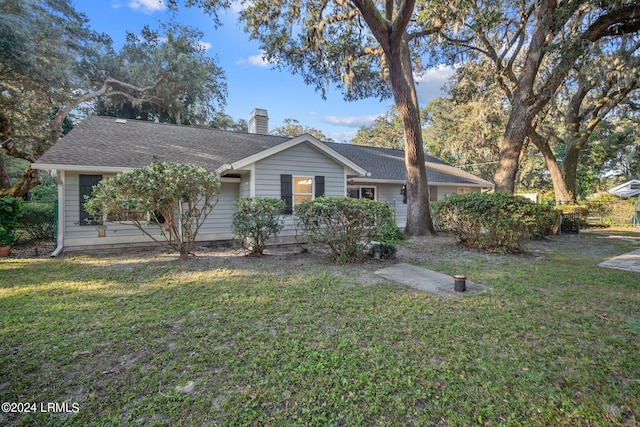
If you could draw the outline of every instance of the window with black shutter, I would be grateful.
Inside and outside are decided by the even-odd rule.
[[[293,214],[293,189],[292,182],[293,184],[293,179],[292,175],[286,175],[282,174],[281,177],[281,198],[285,203],[285,209],[284,214]]]
[[[325,177],[323,176],[315,176],[315,198],[324,196],[325,194]]]
[[[305,201],[313,200],[314,198],[324,196],[325,192],[325,176],[314,176],[316,177],[304,176],[281,175],[281,198],[285,203],[285,214],[292,214],[295,206]]]
[[[99,183],[103,179],[102,175],[79,175],[79,216],[80,218],[79,225],[83,226],[88,225],[95,225],[99,223],[94,217],[88,214],[84,208],[84,203],[87,201],[85,196],[89,197],[92,193],[93,187]]]

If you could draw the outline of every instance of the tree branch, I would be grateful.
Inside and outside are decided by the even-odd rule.
[[[63,135],[62,125],[64,120],[70,112],[80,104],[99,97],[108,97],[123,96],[132,101],[147,101],[151,98],[144,98],[145,94],[153,92],[165,79],[163,75],[151,85],[146,87],[140,87],[112,78],[107,78],[99,89],[95,91],[81,96],[73,100],[67,105],[59,109],[54,117],[52,124],[52,134],[58,137]],[[109,91],[112,87],[117,87],[131,91],[133,94],[127,92],[122,90]]]
[[[356,17],[360,15],[360,11],[357,9],[353,9],[348,12],[340,15],[329,16],[327,19],[322,19],[315,25],[312,28],[309,32],[308,37],[309,41],[313,41],[314,48],[318,49],[317,48],[324,37],[324,30],[326,26],[337,22],[348,21],[352,21]]]

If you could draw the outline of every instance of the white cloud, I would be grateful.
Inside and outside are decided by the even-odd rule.
[[[202,49],[203,51],[207,51],[212,48],[212,44],[208,42],[199,41],[197,42],[196,43],[197,47]]]
[[[156,12],[166,10],[166,5],[163,0],[130,0],[128,4],[129,7],[134,10],[149,14]]]
[[[414,76],[416,84],[418,100],[422,104],[427,104],[432,100],[443,95],[442,87],[448,79],[450,77],[455,73],[455,69],[450,66],[441,66],[434,69],[430,69],[419,75]]]
[[[266,68],[274,65],[266,59],[264,53],[260,52],[259,54],[250,56],[246,58],[242,58],[235,62],[239,65],[244,65],[253,66],[261,68]]]
[[[376,119],[383,114],[375,114],[377,115],[353,116],[327,116],[323,117],[324,121],[331,124],[350,127],[358,127],[371,125]]]
[[[331,132],[328,136],[336,142],[343,143],[348,143],[356,137],[357,133],[357,131],[353,131],[335,132]]]
[[[243,2],[238,0],[232,0],[230,4],[230,9],[232,12],[237,14],[244,10]]]

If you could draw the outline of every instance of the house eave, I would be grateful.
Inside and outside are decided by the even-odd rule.
[[[39,163],[34,163],[30,165],[33,169],[44,170],[74,171],[75,172],[95,172],[118,173],[133,169],[128,167],[98,166],[78,165],[49,164]]]

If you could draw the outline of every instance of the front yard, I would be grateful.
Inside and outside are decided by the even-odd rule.
[[[531,243],[527,256],[486,255],[454,247],[449,237],[411,240],[398,252],[401,260],[450,274],[463,273],[472,281],[491,285],[492,291],[452,299],[415,292],[376,277],[372,272],[389,264],[372,262],[358,266],[330,266],[312,254],[269,255],[263,258],[248,258],[229,252],[207,251],[184,263],[162,252],[77,256],[61,260],[16,258],[0,261],[0,402],[14,402],[0,413],[1,425],[448,425],[636,425],[640,423],[640,274],[596,267],[602,260],[639,248],[631,242],[590,233]],[[624,231],[628,235],[640,240],[639,233]]]

